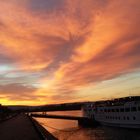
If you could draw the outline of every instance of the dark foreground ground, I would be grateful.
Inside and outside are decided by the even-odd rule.
[[[26,115],[22,114],[23,115],[19,115],[6,121],[0,123],[0,140],[41,140],[41,139],[32,124],[32,123]]]

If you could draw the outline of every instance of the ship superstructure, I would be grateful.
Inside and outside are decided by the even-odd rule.
[[[95,120],[104,125],[115,126],[119,127],[132,128],[140,128],[140,96],[131,96],[133,97],[128,97],[120,98],[112,100],[101,101],[93,102],[86,103],[83,107],[83,115],[86,117],[91,118]]]

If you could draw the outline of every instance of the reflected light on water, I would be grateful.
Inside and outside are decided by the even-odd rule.
[[[126,129],[120,128],[110,127],[100,126],[96,128],[83,128],[79,126],[77,121],[65,120],[55,119],[37,118],[36,120],[45,128],[50,132],[56,137],[60,140],[140,140],[140,137],[139,130]],[[56,112],[51,112],[47,114],[65,115],[76,116],[81,116],[83,112],[79,111],[64,111],[58,112],[58,111]]]

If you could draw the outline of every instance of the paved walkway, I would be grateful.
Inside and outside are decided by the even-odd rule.
[[[11,119],[0,123],[0,140],[40,140],[40,138],[38,134],[34,128],[31,122],[27,116],[25,115],[19,115]]]

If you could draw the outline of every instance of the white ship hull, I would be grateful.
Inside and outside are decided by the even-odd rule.
[[[119,127],[128,128],[135,128],[140,129],[140,99],[138,95],[138,97],[133,99],[136,99],[131,101],[128,97],[126,98],[124,98],[123,102],[118,101],[112,101],[96,102],[86,104],[84,108],[83,107],[83,112],[85,117],[92,118],[98,122],[103,125]],[[122,101],[122,99],[120,100]]]
[[[128,124],[123,124],[117,123],[119,124],[115,123],[111,123],[105,122],[100,122],[102,125],[115,127],[128,128],[136,129],[140,129],[140,124],[132,124],[126,123]]]

